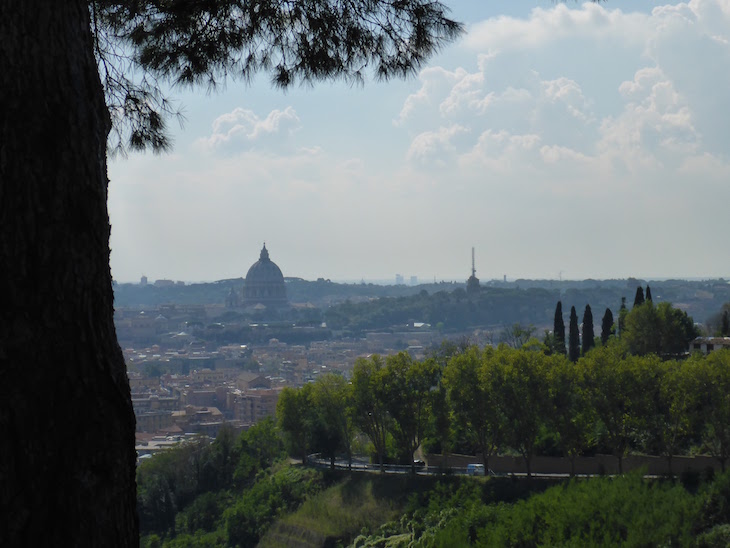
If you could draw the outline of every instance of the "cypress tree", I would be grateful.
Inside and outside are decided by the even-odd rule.
[[[557,302],[554,318],[554,329],[553,329],[555,345],[555,353],[565,355],[566,351],[565,340],[565,327],[562,312],[562,305],[561,300]]]
[[[730,336],[730,314],[727,309],[722,314],[721,329],[721,336],[725,337]]]
[[[644,303],[645,299],[643,289],[641,286],[638,286],[636,292],[633,306],[635,307],[640,305]]]
[[[645,295],[645,300],[650,302],[652,301],[652,297],[650,287],[651,286],[647,285]]]
[[[601,333],[601,339],[602,345],[606,345],[610,336],[614,334],[613,324],[614,322],[613,314],[608,307],[605,312],[602,320]]]
[[[569,340],[568,357],[572,362],[576,362],[580,356],[580,335],[576,311],[574,306],[572,306],[570,314],[569,333]]]
[[[618,333],[619,337],[622,336],[625,328],[625,318],[628,312],[626,306],[626,297],[622,297],[620,309],[619,313],[618,326]]]
[[[595,346],[594,336],[595,338],[594,329],[594,325],[592,313],[590,305],[586,305],[582,321],[583,322],[582,343],[582,354],[586,355],[589,350]]]

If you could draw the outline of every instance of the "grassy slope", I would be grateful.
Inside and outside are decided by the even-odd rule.
[[[436,477],[418,476],[414,477],[373,474],[355,474],[350,476],[341,471],[341,479],[333,486],[308,499],[297,510],[278,519],[263,537],[258,546],[264,548],[317,548],[348,544],[361,534],[370,535],[375,534],[389,536],[388,531],[377,531],[382,526],[387,524],[390,531],[393,520],[397,520],[409,509],[427,505],[434,489],[454,494],[458,499],[459,488],[471,486],[486,500],[512,502],[541,491],[555,483],[550,481],[530,483],[526,482],[515,482],[507,478],[496,480],[484,478]],[[391,532],[397,536],[397,531]]]
[[[363,531],[373,531],[383,524],[398,517],[403,511],[411,495],[433,488],[436,482],[435,478],[382,476],[377,474],[359,474],[349,477],[342,473],[342,480],[332,487],[307,500],[296,512],[284,516],[275,523],[259,543],[259,547],[289,547],[304,548],[334,545],[339,540],[347,542]]]

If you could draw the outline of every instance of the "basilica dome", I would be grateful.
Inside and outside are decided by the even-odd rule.
[[[250,267],[246,276],[244,288],[244,306],[254,306],[258,304],[268,306],[279,307],[287,305],[286,289],[283,275],[280,269],[274,262],[270,260],[269,253],[264,244],[260,254],[260,259]]]

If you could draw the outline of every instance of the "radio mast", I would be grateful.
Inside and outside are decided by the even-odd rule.
[[[467,286],[466,290],[468,295],[477,295],[480,291],[480,287],[479,280],[476,276],[475,261],[475,249],[476,248],[472,247],[472,262],[471,275],[467,281]]]

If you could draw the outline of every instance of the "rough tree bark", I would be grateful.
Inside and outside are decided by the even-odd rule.
[[[109,225],[107,209],[106,139],[110,125],[94,57],[87,1],[3,0],[0,4],[0,276],[0,514],[0,546],[138,546],[135,486],[134,420],[123,358],[116,339],[113,321],[113,297],[109,264]]]

